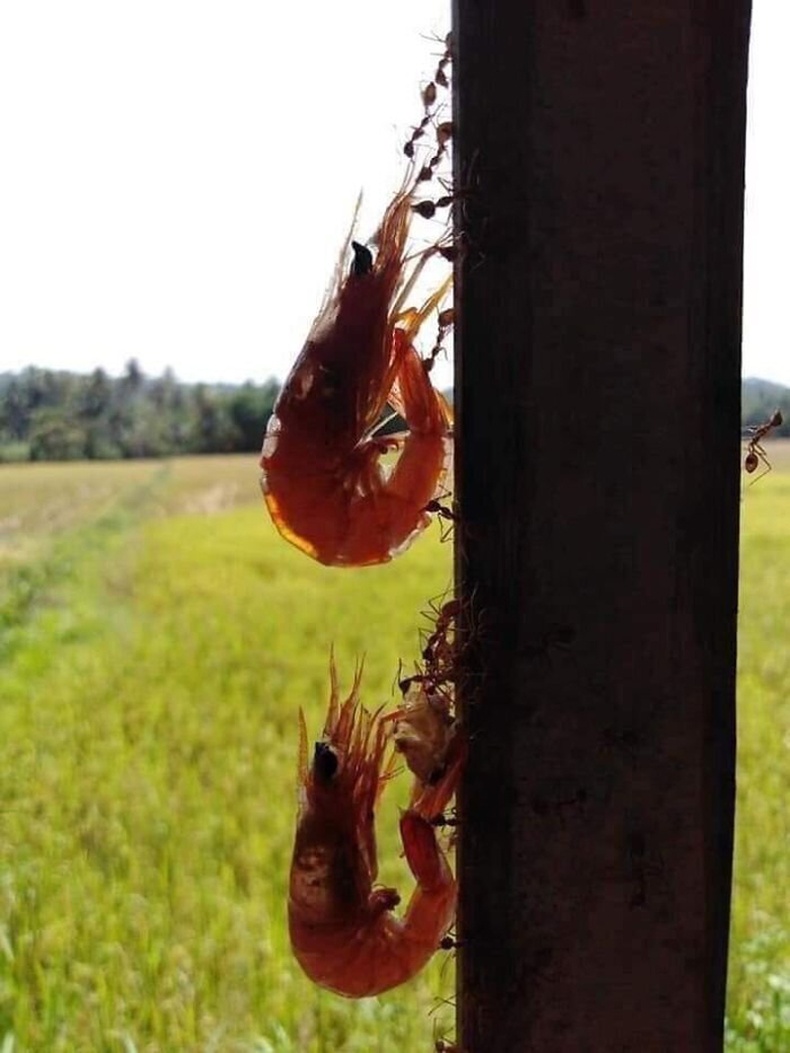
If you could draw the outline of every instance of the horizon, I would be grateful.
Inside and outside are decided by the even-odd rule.
[[[145,380],[155,381],[170,373],[175,382],[187,386],[203,385],[207,387],[240,387],[250,384],[261,387],[273,381],[282,386],[285,379],[272,375],[257,381],[250,376],[241,380],[207,379],[188,380],[183,378],[171,366],[165,366],[161,371],[156,373],[146,370],[145,364],[134,358]],[[120,380],[123,376],[126,369],[116,372],[106,369],[101,365],[85,370],[78,370],[63,366],[49,367],[32,363],[16,370],[0,369],[0,379],[10,376],[16,377],[28,370],[39,370],[43,372],[66,373],[81,377],[88,377],[100,369],[110,380]],[[742,375],[740,384],[755,383],[767,384],[790,392],[790,385],[765,377],[754,375]],[[451,377],[451,383],[444,385],[434,384],[435,387],[445,393],[454,389]]]

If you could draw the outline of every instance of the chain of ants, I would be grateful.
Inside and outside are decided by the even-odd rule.
[[[450,713],[454,707],[455,687],[458,677],[457,621],[461,611],[461,601],[453,598],[438,607],[432,602],[430,615],[433,627],[430,632],[424,633],[421,654],[422,661],[416,673],[399,681],[399,688],[405,695],[411,685],[419,683],[427,696],[440,697]],[[434,1053],[460,1053],[460,1046],[439,1037],[434,1040]],[[431,821],[434,826],[455,828],[458,824],[457,815],[438,814]],[[453,951],[459,944],[453,935],[448,934],[440,941],[439,950]]]
[[[452,707],[453,698],[451,693],[457,680],[457,650],[455,644],[457,618],[460,611],[460,600],[454,599],[447,602],[437,609],[432,607],[435,618],[434,630],[425,636],[422,652],[422,664],[416,673],[399,681],[399,688],[405,694],[412,683],[419,683],[428,695],[439,695],[446,701],[448,710]]]
[[[404,695],[412,683],[420,683],[427,695],[440,696],[450,709],[454,700],[454,691],[457,675],[456,625],[461,601],[452,600],[431,611],[435,616],[432,632],[425,635],[421,654],[422,662],[415,674],[400,680],[399,686]],[[410,161],[414,159],[416,146],[432,123],[435,128],[436,150],[419,170],[416,180],[418,184],[432,181],[446,156],[453,136],[453,121],[435,122],[438,89],[449,90],[447,69],[452,59],[452,36],[448,33],[444,42],[445,48],[432,78],[421,91],[424,114],[403,147],[403,152]],[[453,308],[447,308],[438,314],[437,336],[432,348],[422,363],[426,373],[430,373],[437,358],[444,350],[443,343],[454,322]],[[437,211],[452,206],[453,194],[448,192],[434,200],[424,199],[413,204],[413,210],[423,219],[432,219]],[[451,524],[455,521],[455,514],[435,498],[426,507],[426,511]],[[459,1053],[460,1046],[443,1038],[435,1038],[434,1053]],[[456,246],[439,244],[432,250],[450,263],[456,259]],[[442,814],[433,819],[434,825],[456,827],[458,818]],[[454,937],[447,935],[441,942],[441,949],[450,950],[457,946]],[[441,538],[448,537],[449,529]]]
[[[452,60],[452,34],[448,33],[444,41],[445,48],[432,78],[421,91],[424,114],[403,147],[403,152],[409,160],[414,160],[416,144],[423,138],[429,125],[434,124],[436,140],[436,151],[420,168],[416,178],[417,184],[429,182],[435,177],[448,189],[436,172],[446,156],[453,137],[453,124],[452,120],[436,122],[438,89],[449,90],[447,68]],[[453,308],[439,312],[437,337],[434,346],[424,361],[425,372],[430,372],[438,355],[444,350],[443,341],[453,323]],[[438,210],[450,207],[454,200],[453,194],[449,192],[433,200],[425,199],[413,203],[412,210],[424,219],[432,219]],[[456,246],[439,244],[432,250],[450,263],[454,262],[456,255]]]

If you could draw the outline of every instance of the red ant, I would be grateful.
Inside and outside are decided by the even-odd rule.
[[[448,523],[447,527],[442,529],[440,538],[441,542],[447,541],[451,535],[453,526],[457,520],[457,515],[450,509],[438,500],[434,499],[429,502],[424,508],[425,512],[436,515],[440,519]]]
[[[411,136],[408,141],[404,144],[403,151],[408,158],[412,159],[414,155],[414,144],[424,135],[424,130],[431,120],[431,114],[427,112],[418,125],[413,131]]]
[[[445,664],[454,664],[454,641],[456,622],[461,606],[461,601],[457,599],[452,599],[443,604],[436,612],[436,618],[433,631],[428,635],[422,654],[429,668],[435,664],[437,654]]]
[[[772,466],[761,444],[762,440],[773,430],[783,424],[783,416],[780,410],[776,409],[768,420],[762,424],[749,429],[749,436],[744,464],[745,471],[750,474],[754,473],[761,462],[765,466],[765,470],[752,481],[754,482],[772,470]]]
[[[433,1044],[434,1053],[459,1053],[460,1047],[454,1042],[450,1042],[445,1039],[443,1034],[438,1033],[437,1025],[435,1023],[434,1028],[434,1046]],[[450,1004],[454,1006],[454,1003],[448,1003]]]
[[[424,219],[433,219],[438,209],[450,207],[455,199],[453,194],[446,194],[434,200],[426,199],[415,203],[411,208]],[[418,177],[419,182],[432,176],[434,167],[438,164],[446,149],[446,146],[440,148],[440,150],[421,171]],[[423,173],[430,172],[427,176]]]
[[[430,819],[431,825],[442,829],[446,827],[453,829],[458,827],[459,823],[455,810],[452,810],[452,813],[438,813]]]
[[[435,343],[429,354],[423,361],[423,367],[426,373],[430,373],[437,358],[440,353],[445,350],[443,346],[443,341],[445,337],[454,324],[454,308],[450,307],[438,312],[438,318],[437,335]],[[449,247],[445,247],[436,250],[446,259],[445,253]]]
[[[439,949],[447,951],[452,951],[461,946],[461,942],[455,936],[449,933],[440,940]]]

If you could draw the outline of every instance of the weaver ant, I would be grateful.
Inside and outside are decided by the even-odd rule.
[[[440,541],[443,542],[447,541],[451,535],[453,526],[459,517],[449,508],[436,499],[432,499],[424,508],[424,511],[430,514],[436,515],[439,520],[444,520],[448,525],[441,530]]]
[[[444,351],[443,341],[445,337],[454,324],[454,308],[450,307],[438,312],[437,336],[433,347],[427,357],[423,359],[423,367],[426,373],[430,373],[439,354]],[[445,253],[449,247],[442,247],[436,251],[445,258]]]
[[[462,945],[462,941],[458,940],[452,933],[447,933],[441,940],[439,944],[439,949],[446,951],[451,951],[455,950]]]
[[[431,825],[442,829],[446,827],[453,829],[458,827],[459,821],[453,808],[452,813],[441,813],[437,814],[430,819]]]
[[[433,1047],[434,1053],[459,1053],[460,1047],[454,1042],[449,1041],[445,1038],[446,1032],[440,1033],[438,1029],[438,1023],[434,1024],[433,1040],[434,1042]],[[445,1003],[454,1008],[454,1001]]]
[[[435,216],[437,209],[448,208],[453,202],[455,197],[451,194],[447,194],[435,200],[426,199],[415,203],[411,208],[424,219],[431,219]],[[438,152],[431,160],[431,164],[436,161],[440,160],[441,156]],[[419,178],[422,178],[422,172]]]
[[[765,466],[764,471],[752,481],[755,482],[773,469],[761,442],[772,430],[784,424],[783,416],[780,410],[776,409],[768,420],[762,424],[749,429],[749,437],[747,445],[747,450],[744,460],[744,470],[750,474],[754,473],[761,463]]]

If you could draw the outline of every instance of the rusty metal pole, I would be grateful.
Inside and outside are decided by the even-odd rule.
[[[457,222],[463,237],[457,280],[458,572],[470,633],[463,701],[471,752],[460,799],[459,1046],[463,1053],[626,1053],[705,1053],[722,1049],[733,831],[738,513],[741,286],[745,101],[749,0],[454,0]]]

